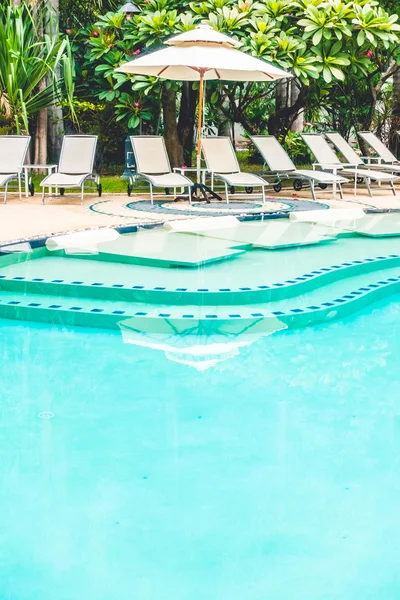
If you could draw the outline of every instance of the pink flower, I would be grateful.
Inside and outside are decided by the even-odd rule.
[[[139,102],[135,102],[134,105],[137,109],[138,108],[140,107],[140,103]]]
[[[93,31],[92,34],[93,37],[99,37],[99,33],[97,31]]]
[[[138,49],[134,51],[134,55],[136,55],[140,54],[141,50],[139,49]]]
[[[181,168],[184,170],[188,168],[187,166],[183,165]]]
[[[71,32],[71,29],[67,29],[66,32],[68,34],[72,33]]]
[[[367,57],[371,59],[373,55],[373,53],[372,49],[369,49],[366,54]]]

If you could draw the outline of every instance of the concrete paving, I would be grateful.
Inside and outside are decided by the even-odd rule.
[[[5,243],[25,239],[31,239],[66,232],[93,228],[136,225],[152,223],[160,223],[170,220],[185,219],[198,216],[199,210],[204,216],[215,214],[247,214],[263,212],[267,215],[270,211],[289,210],[291,200],[295,203],[304,200],[312,206],[310,195],[307,191],[295,194],[290,190],[283,190],[280,194],[268,199],[263,206],[261,199],[250,196],[232,201],[230,205],[222,203],[215,209],[208,209],[206,204],[198,203],[192,208],[186,201],[172,202],[168,197],[162,204],[152,208],[148,202],[148,196],[144,195],[128,197],[124,194],[106,195],[101,198],[94,194],[87,194],[81,207],[79,196],[68,195],[50,200],[43,206],[39,195],[19,200],[18,196],[10,193],[6,205],[0,204],[0,242]],[[366,209],[385,210],[400,210],[400,194],[396,198],[385,190],[376,189],[372,199],[364,191],[360,190],[356,198],[350,193],[346,195],[344,201],[334,200],[327,194],[321,194],[318,203],[335,208],[361,207]],[[239,208],[235,208],[235,203],[239,202]]]

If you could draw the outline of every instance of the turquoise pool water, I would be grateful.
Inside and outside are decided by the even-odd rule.
[[[8,600],[244,600],[397,600],[400,596],[400,563],[398,544],[400,532],[400,421],[399,416],[400,296],[346,319],[311,328],[276,333],[240,350],[240,354],[203,372],[169,361],[161,352],[122,343],[120,333],[1,321],[0,460],[0,598]],[[39,413],[54,413],[53,418],[39,418]]]
[[[254,286],[282,281],[301,275],[315,269],[354,260],[383,255],[400,254],[400,236],[396,238],[380,238],[372,239],[360,237],[343,238],[333,243],[272,251],[252,250],[234,259],[209,265],[205,268],[194,269],[188,268],[170,268],[99,261],[73,257],[59,257],[51,255],[32,261],[17,263],[1,268],[1,274],[9,276],[43,277],[47,279],[61,278],[67,281],[82,279],[89,282],[100,281],[107,285],[118,283],[129,284],[136,283],[147,287],[162,286],[172,289],[183,285],[190,289],[196,289],[203,286],[217,290],[221,287]],[[158,253],[163,256],[162,246]]]

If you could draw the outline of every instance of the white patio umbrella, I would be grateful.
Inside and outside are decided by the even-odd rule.
[[[205,80],[245,81],[269,82],[273,80],[290,77],[291,74],[265,61],[244,53],[238,50],[242,43],[212,29],[209,25],[201,24],[191,30],[178,35],[166,41],[168,47],[143,56],[133,60],[119,67],[116,71],[120,72],[159,77],[163,79],[182,81],[200,81],[198,123],[197,160],[197,187],[204,188],[200,183],[201,137],[203,125],[203,86]]]

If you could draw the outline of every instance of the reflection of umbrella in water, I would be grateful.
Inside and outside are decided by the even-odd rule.
[[[191,366],[202,371],[218,363],[238,355],[240,347],[247,346],[261,338],[286,328],[287,326],[273,315],[256,319],[244,319],[240,325],[240,321],[230,320],[215,321],[211,323],[197,320],[186,325],[178,321],[174,322],[168,319],[158,319],[159,325],[157,333],[146,329],[153,329],[144,320],[133,317],[119,323],[124,343],[127,343],[163,351],[170,360]]]
[[[116,71],[120,72],[159,77],[163,79],[182,81],[200,81],[199,99],[197,158],[197,183],[194,187],[194,191],[200,190],[206,199],[206,191],[215,197],[220,198],[200,182],[201,140],[203,121],[204,81],[208,80],[269,82],[275,80],[293,76],[287,72],[264,61],[242,52],[237,49],[242,43],[226,35],[219,33],[207,25],[202,24],[191,30],[169,39],[166,43],[169,47],[143,56],[133,60],[119,67]]]

